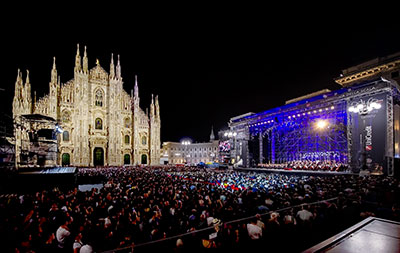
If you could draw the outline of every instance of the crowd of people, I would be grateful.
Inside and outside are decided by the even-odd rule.
[[[299,160],[297,161],[293,161],[286,163],[274,163],[262,164],[258,164],[258,167],[270,169],[274,169],[297,170],[320,171],[342,172],[346,172],[350,170],[349,166],[346,164],[334,161],[326,160],[328,161],[323,161],[315,160],[317,161],[305,160]]]
[[[233,171],[229,170],[223,171],[194,168],[169,167],[89,168],[79,170],[78,178],[85,179],[96,178],[103,181],[101,188],[94,188],[88,191],[80,191],[76,188],[66,190],[54,189],[28,193],[14,193],[0,195],[0,237],[4,239],[3,248],[10,252],[100,252],[120,248],[128,248],[135,244],[135,251],[161,250],[178,252],[212,250],[211,248],[235,251],[242,251],[248,248],[263,245],[272,250],[298,252],[352,225],[366,217],[373,215],[388,219],[400,221],[400,207],[395,203],[400,203],[400,185],[397,179],[388,177],[339,175],[321,177],[288,175]],[[150,241],[162,240],[151,245]]]

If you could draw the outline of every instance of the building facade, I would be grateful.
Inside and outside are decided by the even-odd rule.
[[[149,111],[144,112],[139,105],[140,99],[137,78],[135,79],[134,90],[130,96],[123,88],[119,55],[116,67],[112,55],[109,74],[101,66],[98,59],[95,66],[89,70],[86,46],[82,60],[78,44],[75,61],[74,78],[63,85],[57,73],[56,62],[54,57],[53,67],[51,71],[51,80],[49,84],[49,94],[36,101],[36,95],[32,101],[31,94],[31,87],[28,71],[25,84],[24,84],[21,71],[18,72],[13,103],[13,116],[16,126],[20,126],[18,122],[21,115],[35,114],[44,115],[55,119],[63,131],[57,135],[58,148],[56,165],[88,166],[117,166],[125,164],[148,164],[152,165],[159,164],[160,150],[160,130],[161,124],[158,97],[152,98]],[[25,132],[34,132],[39,130],[26,127],[14,127],[15,143],[17,152],[16,156],[17,164],[22,162],[17,150],[24,150],[29,149],[29,136]]]
[[[199,143],[192,143],[188,141],[178,142],[164,142],[162,146],[161,159],[168,162],[168,164],[183,164],[196,165],[200,163],[210,163],[215,162],[218,158],[218,140],[216,140],[212,129],[209,142]]]

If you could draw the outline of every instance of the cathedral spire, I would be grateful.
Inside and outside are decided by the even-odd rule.
[[[27,71],[26,84],[30,84],[29,74],[29,70],[25,70]]]
[[[30,113],[31,113],[32,105],[31,88],[31,86],[29,78],[29,70],[27,70],[27,74],[25,86],[25,91],[24,98],[26,102],[24,103],[26,104],[25,106],[27,111],[25,112]]]
[[[115,68],[113,58],[113,52],[111,55],[110,71],[110,77],[112,80],[115,76]]]
[[[13,114],[15,115],[20,113],[21,102],[22,96],[22,89],[23,87],[21,73],[19,68],[15,85],[15,91],[13,101]]]
[[[51,73],[51,83],[57,83],[57,76],[56,61],[56,57],[53,57],[53,67]]]
[[[160,111],[159,106],[158,95],[156,95],[155,100],[155,110],[156,116],[159,120],[160,118]]]
[[[18,70],[17,77],[15,85],[15,88],[14,99],[18,99],[20,94],[21,88],[21,83],[22,79],[21,78],[21,73],[19,68]]]
[[[75,72],[80,72],[81,70],[81,59],[80,55],[79,44],[77,44],[77,52],[76,54],[75,69],[74,68]]]
[[[118,55],[118,60],[116,70],[116,77],[119,79],[121,79],[121,72],[120,59],[120,55]]]
[[[87,50],[86,52],[87,47],[85,45],[84,50],[83,65],[83,72],[86,73],[88,72],[88,65]]]
[[[139,90],[138,86],[137,75],[135,75],[135,81],[134,92],[134,96],[135,98],[139,98]]]
[[[214,141],[215,139],[213,128],[213,125],[212,127],[210,137],[210,142]]]
[[[150,117],[153,118],[154,118],[155,113],[154,108],[155,110],[154,105],[154,100],[153,93],[151,98],[150,113]]]

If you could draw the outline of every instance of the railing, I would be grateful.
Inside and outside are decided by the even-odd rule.
[[[191,235],[201,233],[208,231],[215,231],[213,226],[209,226],[211,227],[204,228],[177,235],[161,239],[142,243],[136,245],[119,248],[111,250],[103,251],[103,253],[127,252],[134,252],[134,249],[141,248],[145,246],[160,244],[163,242],[171,241],[172,240],[182,238]],[[259,214],[261,218],[262,217],[269,215],[274,212],[278,213],[282,212],[307,205],[307,206],[311,206],[327,202],[331,202],[338,199],[340,197],[334,197],[329,199],[321,200],[309,203],[305,203],[288,207],[283,208]],[[237,219],[226,222],[222,223],[226,225],[240,223],[250,220],[256,217],[255,215],[247,217]]]

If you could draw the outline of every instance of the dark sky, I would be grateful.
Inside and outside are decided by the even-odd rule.
[[[221,13],[208,13],[196,14],[189,12],[182,16],[172,14],[139,16],[140,10],[110,16],[105,13],[90,15],[83,11],[64,11],[60,10],[50,17],[28,12],[18,12],[17,19],[0,20],[8,25],[2,32],[2,75],[1,88],[6,89],[1,93],[2,111],[10,116],[14,86],[18,67],[24,72],[29,68],[32,87],[40,97],[47,94],[53,55],[57,57],[57,68],[63,83],[73,78],[73,72],[77,43],[88,48],[89,68],[93,67],[97,57],[102,65],[108,72],[111,53],[120,54],[125,91],[130,92],[134,85],[134,76],[138,75],[141,106],[144,110],[150,104],[151,93],[159,95],[162,122],[161,141],[179,141],[183,136],[188,136],[199,142],[208,140],[212,124],[215,131],[225,128],[230,118],[248,112],[258,112],[282,105],[287,100],[326,88],[334,90],[340,88],[333,80],[343,69],[370,59],[400,51],[399,22],[391,22],[390,17],[384,19],[373,16],[375,21],[366,24],[365,18],[371,21],[370,15],[344,19],[337,13],[324,18],[324,12],[311,19],[303,19],[300,14],[292,19],[270,17],[271,11],[243,16],[239,11],[228,15]]]

